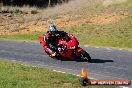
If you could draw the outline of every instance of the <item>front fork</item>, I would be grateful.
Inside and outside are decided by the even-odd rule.
[[[76,56],[80,56],[81,52],[82,50],[83,52],[83,49],[79,47],[78,46],[75,50],[75,52]]]

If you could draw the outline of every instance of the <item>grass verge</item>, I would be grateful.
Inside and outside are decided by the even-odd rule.
[[[0,88],[82,88],[79,83],[79,78],[75,76],[67,74],[60,73],[54,72],[53,71],[41,68],[34,67],[30,67],[24,66],[20,64],[13,63],[6,61],[0,60]],[[85,87],[88,88],[118,88],[114,86],[107,86],[109,87],[105,86],[91,86],[89,87]]]
[[[20,34],[6,35],[0,35],[0,39],[7,40],[5,39],[10,40],[16,40],[29,41],[37,41],[37,40],[39,36],[45,34],[43,33],[30,33],[28,34]]]

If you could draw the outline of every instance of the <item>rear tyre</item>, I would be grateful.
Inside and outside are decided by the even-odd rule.
[[[87,62],[91,62],[91,58],[89,54],[85,51],[81,51],[81,59]]]

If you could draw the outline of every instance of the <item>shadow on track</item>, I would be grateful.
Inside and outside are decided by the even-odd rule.
[[[115,62],[112,60],[108,60],[96,59],[92,59],[90,63],[104,63],[111,62]]]
[[[91,62],[88,63],[101,63],[114,62],[113,60],[109,60],[97,59],[91,59]],[[86,62],[86,61],[79,59],[72,58],[72,59],[71,59],[60,58],[56,60],[67,61],[71,61],[82,62]]]
[[[66,61],[71,61],[82,62],[86,62],[84,60],[72,58],[71,59],[61,58],[57,58],[57,60]]]

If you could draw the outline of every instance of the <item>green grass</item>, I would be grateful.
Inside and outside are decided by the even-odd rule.
[[[37,40],[39,36],[45,34],[43,33],[30,33],[28,34],[21,34],[7,35],[0,35],[0,39],[4,39],[17,40],[30,41],[37,41]]]
[[[54,72],[53,71],[41,68],[25,66],[20,64],[13,63],[6,61],[4,61],[0,60],[0,88],[83,88],[79,83],[79,77],[74,76],[72,75],[60,73]],[[118,87],[110,86],[106,86],[108,87],[104,86],[105,87],[101,86],[100,87],[98,86],[92,86],[90,87],[85,87],[88,88],[116,88]]]
[[[0,13],[9,13],[14,14],[21,13],[23,12],[17,9],[11,10],[6,9],[8,10],[0,10]]]

